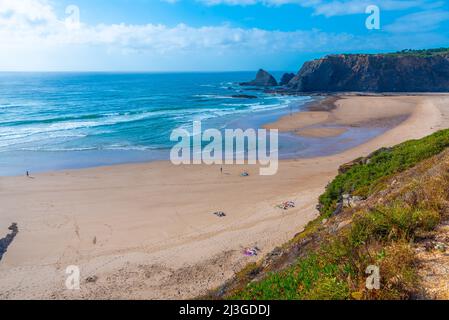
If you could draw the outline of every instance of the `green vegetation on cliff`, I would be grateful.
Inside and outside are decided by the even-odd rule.
[[[367,197],[377,190],[383,187],[383,181],[396,173],[401,172],[415,165],[421,161],[429,158],[443,151],[449,144],[449,130],[442,130],[422,139],[408,141],[398,145],[390,149],[381,149],[365,159],[361,158],[353,161],[360,164],[351,167],[343,173],[338,175],[327,187],[325,193],[319,197],[320,206],[320,210],[324,216],[330,216],[335,210],[340,199],[343,194],[350,194],[363,197]]]
[[[445,54],[449,54],[449,48],[438,48],[434,49],[427,49],[417,50],[407,49],[393,53],[388,54],[388,55],[401,56],[411,56],[424,57],[428,57]]]
[[[257,281],[248,281],[233,288],[225,297],[232,299],[407,299],[423,295],[417,263],[416,250],[418,243],[430,235],[440,222],[448,219],[449,207],[449,151],[444,150],[449,144],[449,130],[444,130],[422,139],[404,143],[389,149],[381,149],[370,157],[357,161],[343,173],[338,175],[321,198],[321,202],[325,209],[324,214],[307,226],[304,232],[296,236],[280,256],[296,257],[284,267],[262,267],[271,263],[264,262],[251,268],[250,273],[258,273]],[[329,216],[342,191],[361,194],[368,199],[353,207],[345,207],[337,215]],[[367,269],[369,265],[378,266],[381,275],[380,290],[370,290],[366,289]]]
[[[259,299],[263,300],[278,299],[314,299],[367,299],[371,298],[384,299],[405,299],[418,290],[418,281],[414,266],[414,258],[409,243],[418,232],[429,231],[439,222],[439,214],[433,210],[423,209],[412,209],[399,203],[392,207],[377,208],[370,212],[362,212],[354,220],[351,227],[336,238],[326,242],[316,252],[312,252],[304,258],[298,259],[297,263],[289,268],[280,272],[270,274],[262,281],[253,283],[244,289],[235,293],[232,299]],[[365,291],[366,269],[370,265],[379,266],[382,278],[390,280],[378,291]],[[392,281],[396,277],[401,281]]]

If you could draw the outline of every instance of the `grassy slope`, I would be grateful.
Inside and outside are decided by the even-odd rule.
[[[232,299],[404,299],[412,297],[420,291],[419,278],[416,271],[415,253],[413,249],[414,241],[423,237],[434,229],[447,213],[449,194],[449,151],[442,152],[449,144],[449,130],[444,130],[420,140],[406,142],[391,149],[380,151],[374,154],[368,163],[355,165],[347,172],[336,177],[320,200],[323,207],[323,215],[307,227],[305,233],[299,234],[292,242],[300,242],[311,235],[315,236],[316,245],[310,247],[304,246],[296,251],[304,251],[288,268],[263,275],[262,280],[237,287],[226,297]],[[342,191],[363,195],[368,198],[363,204],[355,209],[347,208],[337,216],[329,217]],[[382,279],[380,290],[366,290],[365,286],[366,276],[365,272],[368,265],[379,266]]]
[[[390,150],[385,150],[374,153],[366,164],[362,165],[355,165],[346,172],[337,176],[326,189],[326,191],[319,199],[322,214],[329,217],[335,209],[342,194],[347,193],[364,197],[371,195],[375,191],[384,187],[383,183],[386,179],[395,174],[403,171],[413,166],[423,160],[431,157],[443,151],[449,144],[449,130],[444,130],[419,140],[408,141],[396,146]]]
[[[433,49],[413,50],[404,50],[397,52],[388,54],[388,55],[399,56],[408,56],[427,57],[434,56],[438,55],[449,54],[449,48],[436,48],[438,49]]]
[[[408,56],[424,58],[442,55],[449,55],[449,48],[445,48],[441,47],[443,48],[427,49],[417,50],[407,49],[395,52],[387,53],[377,53],[369,54],[367,55],[389,56],[400,57],[404,57]],[[358,54],[351,53],[347,53],[343,55],[345,55],[349,56],[353,55],[357,55]]]

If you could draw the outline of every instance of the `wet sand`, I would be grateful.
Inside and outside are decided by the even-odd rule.
[[[312,105],[309,112],[301,112],[285,116],[273,123],[267,124],[264,127],[268,129],[278,128],[281,132],[293,132],[301,136],[321,138],[338,136],[344,133],[351,127],[371,127],[375,126],[382,127],[389,127],[394,126],[404,120],[410,115],[415,103],[410,97],[383,97],[379,96],[367,97],[361,97],[353,96],[351,97],[343,97],[340,99],[330,98],[322,100],[318,105]],[[369,103],[366,102],[369,97]]]

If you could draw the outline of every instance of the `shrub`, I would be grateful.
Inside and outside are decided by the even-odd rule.
[[[263,280],[250,284],[245,288],[234,293],[232,299],[259,299],[263,300],[276,299],[323,299],[327,300],[336,299],[403,299],[408,298],[417,291],[418,279],[416,273],[414,255],[409,244],[418,232],[431,230],[438,224],[440,217],[438,212],[427,209],[412,208],[405,203],[399,201],[387,206],[380,206],[373,209],[356,213],[350,226],[321,245],[318,251],[308,253],[305,257],[298,259],[296,264],[281,272],[268,274]],[[366,277],[365,270],[368,265],[374,265],[379,266],[381,273],[381,290],[371,291],[366,290],[365,285]]]

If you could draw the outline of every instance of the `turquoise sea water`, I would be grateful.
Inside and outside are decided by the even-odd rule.
[[[311,97],[296,97],[274,96],[248,88],[242,88],[237,83],[254,78],[253,72],[236,72],[232,73],[145,73],[138,74],[114,73],[0,73],[0,175],[17,175],[29,170],[33,172],[162,159],[167,159],[168,151],[173,144],[169,139],[172,130],[179,127],[190,128],[193,120],[201,120],[204,127],[225,128],[237,128],[259,127],[266,122],[273,121],[289,112],[300,110]],[[336,139],[321,139],[318,148],[316,139],[305,139],[286,134],[281,137],[281,157],[298,156],[308,156],[334,152]],[[236,98],[231,96],[240,94],[255,95],[255,99]],[[370,131],[355,139],[353,143],[377,133]],[[274,75],[280,78],[281,72]]]

